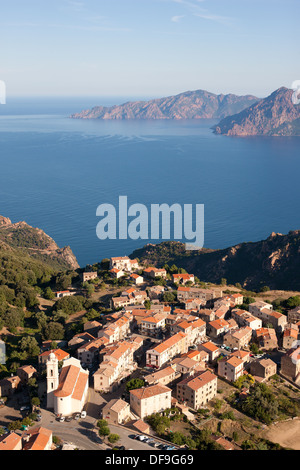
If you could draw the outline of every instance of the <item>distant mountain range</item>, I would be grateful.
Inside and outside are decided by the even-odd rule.
[[[250,136],[257,135],[290,136],[295,135],[300,136],[300,105],[293,104],[292,98],[293,90],[282,87],[275,91],[268,97],[254,104],[237,114],[224,118],[215,128],[215,133],[233,136]]]
[[[240,112],[246,108],[258,102],[259,98],[251,95],[239,96],[232,94],[223,95],[223,94],[218,95],[201,90],[190,91],[173,96],[147,101],[142,101],[128,102],[123,104],[110,107],[97,106],[73,115],[70,118],[81,119],[125,120],[132,119],[172,119],[176,120],[187,119],[222,119],[226,117]]]
[[[134,251],[130,256],[153,266],[161,267],[167,263],[170,267],[174,264],[197,276],[202,281],[216,283],[220,283],[222,278],[226,278],[229,284],[239,283],[248,290],[258,290],[264,286],[280,290],[300,290],[300,230],[290,232],[286,235],[272,233],[266,240],[255,242],[242,243],[225,249],[216,250],[202,249],[198,251],[186,251],[184,243],[176,242],[163,242],[157,245],[149,244],[140,249]]]
[[[134,119],[170,119],[176,120],[191,119],[222,119],[213,129],[215,133],[231,136],[251,136],[258,135],[281,136],[300,136],[300,105],[293,104],[292,99],[293,90],[282,87],[275,91],[267,98],[261,99],[251,95],[240,96],[232,94],[218,95],[202,90],[190,91],[169,97],[147,101],[135,101],[109,107],[99,106],[71,115],[71,118],[80,119],[123,120]]]

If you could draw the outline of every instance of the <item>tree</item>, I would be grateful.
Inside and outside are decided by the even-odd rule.
[[[285,303],[286,308],[291,309],[295,308],[299,306],[300,306],[300,296],[294,296],[289,298],[288,298]]]
[[[163,301],[166,302],[172,303],[173,302],[176,300],[176,294],[172,292],[165,292],[163,296]]]
[[[117,434],[112,434],[114,433],[110,434],[109,433],[108,439],[110,443],[114,443],[118,441],[120,438],[121,437]]]
[[[99,429],[99,435],[103,437],[108,436],[110,433],[110,429],[109,429],[107,421],[103,419],[102,419],[97,422],[97,426]]]
[[[31,404],[35,407],[39,407],[40,405],[40,399],[37,397],[33,397],[31,401]]]
[[[23,326],[24,318],[24,311],[20,308],[8,308],[2,315],[2,319],[4,326],[12,332],[14,332],[15,331],[17,327],[19,327]]]
[[[145,381],[143,379],[137,378],[133,378],[135,379],[132,379],[126,383],[126,391],[128,392],[135,389],[141,388],[145,385]]]
[[[20,430],[22,426],[22,422],[19,420],[15,420],[17,421],[13,421],[9,423],[7,427],[8,427],[9,431],[11,431]]]
[[[264,286],[259,290],[262,292],[266,292],[270,291],[270,288],[268,286]]]
[[[146,420],[157,434],[161,435],[164,434],[165,430],[170,427],[171,422],[169,418],[165,416],[162,416],[158,413],[154,413],[146,418]]]
[[[251,352],[255,355],[259,354],[260,350],[257,344],[255,343],[251,343],[250,348]]]
[[[55,295],[50,287],[47,287],[44,292],[44,298],[49,300],[53,300],[55,297]]]
[[[60,299],[56,302],[54,306],[54,310],[59,311],[57,310],[62,310],[69,315],[76,313],[82,310],[86,301],[85,297],[79,296],[71,296],[69,297],[64,297]]]
[[[39,355],[40,351],[40,349],[37,341],[34,337],[30,336],[24,336],[19,343],[20,350],[27,353],[29,357],[34,357]]]
[[[57,275],[56,280],[56,286],[57,290],[67,290],[70,286],[72,282],[72,276],[69,274],[63,273],[61,273]]]
[[[64,338],[65,331],[63,326],[61,323],[55,322],[51,322],[44,328],[43,333],[43,335],[46,340],[60,340]]]
[[[55,312],[52,318],[53,321],[56,322],[60,323],[65,324],[69,316],[67,313],[60,309]]]
[[[47,326],[48,319],[47,315],[43,312],[37,312],[34,317],[38,328],[40,331]]]
[[[110,260],[106,258],[102,260],[100,264],[101,265],[101,269],[103,270],[107,270],[108,272],[110,265]]]
[[[268,387],[263,383],[259,383],[253,385],[250,389],[248,396],[241,402],[240,407],[242,411],[246,414],[267,424],[270,424],[276,417],[278,413],[278,401],[274,395]]]

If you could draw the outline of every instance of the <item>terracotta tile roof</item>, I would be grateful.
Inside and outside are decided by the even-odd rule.
[[[37,372],[35,368],[33,366],[29,365],[26,365],[19,367],[18,370],[21,370],[25,372],[29,375],[29,374],[33,374]]]
[[[215,440],[215,441],[226,450],[235,450],[235,446],[230,442],[226,439],[222,437],[220,437]]]
[[[129,404],[123,400],[121,399],[113,399],[104,406],[108,406],[109,408],[117,413],[121,412],[124,409],[129,407]]]
[[[132,273],[130,277],[134,278],[135,279],[141,278],[143,277],[137,274],[133,273],[133,275]]]
[[[234,356],[232,356],[228,358],[223,361],[226,362],[226,363],[231,365],[236,368],[237,367],[238,367],[243,364],[243,363],[242,359],[240,359]]]
[[[262,359],[258,361],[263,367],[275,366],[277,367],[275,362],[273,361],[269,358],[265,359],[265,358]]]
[[[149,382],[150,380],[152,381],[161,379],[169,376],[175,374],[175,372],[171,365],[152,374],[147,375],[143,378]]]
[[[134,309],[136,310],[132,310],[132,314],[134,317],[138,316],[142,317],[149,316],[149,312],[147,310],[143,309]]]
[[[59,379],[59,384],[58,388],[54,391],[54,395],[61,398],[69,396],[72,396],[73,399],[81,400],[84,389],[88,379],[88,373],[83,371],[78,367],[73,364],[71,364],[62,368]]]
[[[183,321],[182,321],[176,325],[183,329],[186,329],[190,327],[191,325],[190,323],[185,320]]]
[[[285,330],[283,334],[284,337],[291,337],[295,339],[299,338],[298,337],[298,331],[293,328],[289,328]]]
[[[187,336],[181,332],[179,332],[170,338],[161,343],[153,349],[155,351],[159,353],[161,353],[165,351],[173,346]]]
[[[42,427],[36,427],[38,428],[34,428],[27,431],[23,434],[24,438],[28,436],[30,440],[23,445],[23,450],[45,450],[46,447],[50,440],[52,436],[52,431]]]
[[[199,328],[204,326],[205,324],[206,323],[202,320],[200,319],[198,319],[192,322],[192,324],[193,329],[195,328]]]
[[[159,323],[162,319],[163,318],[155,318],[150,316],[145,318],[142,320],[142,324],[144,322],[151,323],[155,323],[155,324]]]
[[[189,280],[195,276],[192,274],[183,273],[181,274],[173,274],[173,279],[178,279]]]
[[[73,365],[68,365],[70,366],[63,367],[60,374],[59,379],[59,384],[58,388],[54,391],[54,395],[57,397],[66,397],[71,395],[75,386],[80,371],[79,367],[77,367]]]
[[[143,433],[148,433],[150,429],[150,426],[141,419],[133,423],[133,427],[134,427],[138,430]]]
[[[211,372],[207,370],[207,371],[197,373],[197,374],[191,377],[189,377],[183,380],[178,384],[180,385],[186,384],[184,385],[186,385],[193,390],[196,391],[206,385],[210,382],[218,378],[217,377],[217,376]]]
[[[164,393],[171,392],[171,389],[163,385],[158,384],[156,385],[155,385],[143,388],[131,390],[130,393],[131,394],[135,396],[140,400],[153,397]]]
[[[69,357],[71,355],[61,349],[55,349],[57,350],[52,350],[46,351],[40,354],[39,357],[46,357],[50,356],[51,353],[54,353],[58,361],[61,361]],[[90,334],[91,338],[95,339],[91,336]],[[82,335],[85,336],[86,334]]]
[[[178,364],[182,366],[190,369],[195,367],[197,363],[196,361],[189,357],[180,357],[172,360],[173,365],[174,364]]]
[[[201,356],[201,353],[205,351],[203,351],[201,352],[197,350],[193,350],[195,351],[189,351],[189,352],[184,354],[184,356],[188,357],[192,359],[195,357],[200,356]]]
[[[81,401],[88,381],[88,374],[81,372],[80,372],[79,376],[78,376],[74,391],[73,390],[72,399],[73,399]]]
[[[217,351],[220,348],[211,342],[205,342],[207,343],[202,343],[201,346],[210,351],[213,352]]]
[[[231,355],[232,356],[234,356],[240,359],[242,359],[248,356],[250,356],[250,352],[248,351],[240,350],[236,350],[238,351],[234,351]]]
[[[241,328],[238,330],[231,332],[230,335],[235,338],[240,339],[244,337],[245,336],[249,335],[251,333],[252,335],[252,329],[249,327],[243,327],[245,328]]]
[[[209,325],[217,330],[223,328],[228,327],[229,325],[229,324],[226,320],[222,319],[218,319],[211,322],[209,322]]]
[[[0,451],[8,451],[15,450],[15,449],[21,442],[22,441],[21,436],[17,435],[16,433],[12,432],[12,433],[1,436],[0,437]]]

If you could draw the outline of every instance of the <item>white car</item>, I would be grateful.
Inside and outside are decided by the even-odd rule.
[[[80,416],[82,417],[80,418],[84,418],[82,419],[86,418],[87,414],[86,411],[82,411]]]
[[[148,436],[141,435],[138,437],[138,440],[143,441],[148,438],[146,437]]]

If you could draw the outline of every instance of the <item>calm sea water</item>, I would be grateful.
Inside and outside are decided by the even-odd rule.
[[[210,128],[216,121],[122,121],[72,120],[67,117],[72,113],[99,104],[111,105],[126,101],[121,99],[77,98],[73,99],[11,99],[6,106],[0,106],[0,214],[11,218],[13,222],[24,220],[31,225],[41,228],[61,246],[70,245],[82,266],[112,256],[128,254],[147,243],[143,240],[101,241],[96,237],[96,207],[104,202],[117,205],[119,195],[127,195],[129,204],[142,203],[148,206],[155,203],[205,204],[205,247],[222,248],[241,242],[262,240],[273,231],[283,233],[300,228],[300,204],[299,181],[300,167],[299,138],[231,138],[214,135]]]

